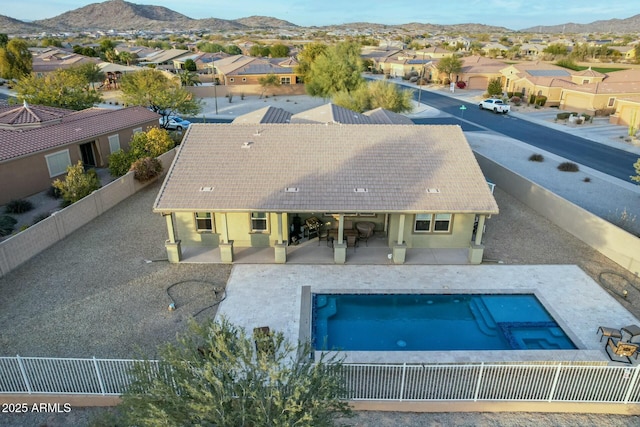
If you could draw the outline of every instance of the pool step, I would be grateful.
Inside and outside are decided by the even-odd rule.
[[[478,298],[472,298],[469,304],[469,307],[476,320],[476,322],[480,330],[486,335],[490,336],[494,336],[498,335],[497,325],[494,320],[487,308],[485,304]]]

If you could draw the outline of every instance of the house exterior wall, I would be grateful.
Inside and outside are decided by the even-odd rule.
[[[110,153],[108,136],[118,134],[121,148],[128,149],[134,129],[141,127],[145,131],[152,126],[158,127],[157,121],[150,121],[141,126],[136,126],[100,136],[94,140],[81,141],[57,147],[44,151],[40,151],[28,156],[10,160],[0,164],[0,201],[0,205],[5,204],[11,200],[24,198],[49,189],[54,179],[64,179],[65,174],[50,177],[45,156],[62,151],[68,150],[70,160],[72,165],[82,160],[80,149],[80,145],[91,142],[97,167],[107,167]]]
[[[627,126],[633,124],[637,128],[640,121],[640,102],[628,100],[616,100],[616,112],[610,116],[609,122],[612,124]]]
[[[593,94],[584,93],[571,91],[563,91],[563,98],[560,105],[561,109],[574,111],[579,113],[584,112],[593,112],[594,110],[592,105]],[[606,103],[605,106],[606,109]]]
[[[267,75],[259,74],[261,75],[223,75],[222,80],[225,85],[233,86],[252,85],[260,85],[259,80]],[[283,77],[288,77],[291,81],[291,85],[296,84],[297,82],[295,74],[275,74],[279,79]]]
[[[452,219],[450,232],[436,233],[415,233],[413,230],[415,218],[415,214],[406,214],[405,217],[403,235],[407,248],[468,248],[472,237],[475,214],[458,214],[452,215]],[[390,248],[394,245],[397,240],[400,220],[400,214],[391,214],[389,220],[389,230],[388,237]]]

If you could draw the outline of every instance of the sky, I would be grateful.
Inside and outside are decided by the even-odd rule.
[[[459,0],[455,1],[433,0],[283,0],[189,0],[168,2],[161,0],[130,0],[129,3],[163,6],[194,19],[212,18],[235,19],[256,15],[270,16],[302,26],[321,26],[357,22],[366,22],[393,25],[415,22],[447,25],[466,23],[477,23],[504,27],[515,30],[541,25],[555,25],[569,23],[584,24],[599,20],[628,18],[640,13],[640,0],[577,1],[555,0]],[[10,9],[0,8],[0,14],[25,21],[51,18],[66,12],[97,2],[84,0],[25,0],[13,1]],[[6,4],[11,0],[0,0]]]

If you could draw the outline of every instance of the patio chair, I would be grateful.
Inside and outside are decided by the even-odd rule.
[[[636,344],[640,344],[640,327],[634,324],[623,327],[620,331],[622,336],[621,337],[622,341]]]
[[[365,243],[368,247],[368,238],[372,236],[374,232],[375,224],[371,222],[356,222],[356,228],[358,232],[358,240],[366,242]]]
[[[620,339],[622,338],[622,334],[621,334],[620,330],[613,328],[608,327],[600,326],[597,331],[600,335],[600,342],[602,342],[603,338],[606,337],[612,337]]]
[[[638,345],[629,343],[613,337],[609,337],[606,344],[605,350],[610,360],[625,363],[632,364],[631,356],[635,356],[636,360],[638,356]],[[617,356],[620,358],[625,358],[622,360],[614,360],[613,355]]]

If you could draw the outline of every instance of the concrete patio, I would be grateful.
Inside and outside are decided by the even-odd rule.
[[[605,340],[601,341],[596,331],[600,325],[618,328],[639,322],[636,318],[578,267],[569,265],[521,266],[493,265],[467,266],[435,265],[351,265],[339,266],[317,265],[235,265],[226,288],[227,296],[219,307],[217,316],[224,316],[234,323],[244,327],[250,332],[254,327],[268,326],[273,330],[282,332],[289,341],[308,340],[310,329],[309,297],[303,289],[308,286],[311,294],[328,292],[381,293],[534,293],[578,348],[577,350],[518,350],[504,351],[346,352],[348,363],[403,363],[542,362],[588,362],[611,363],[604,350]]]

